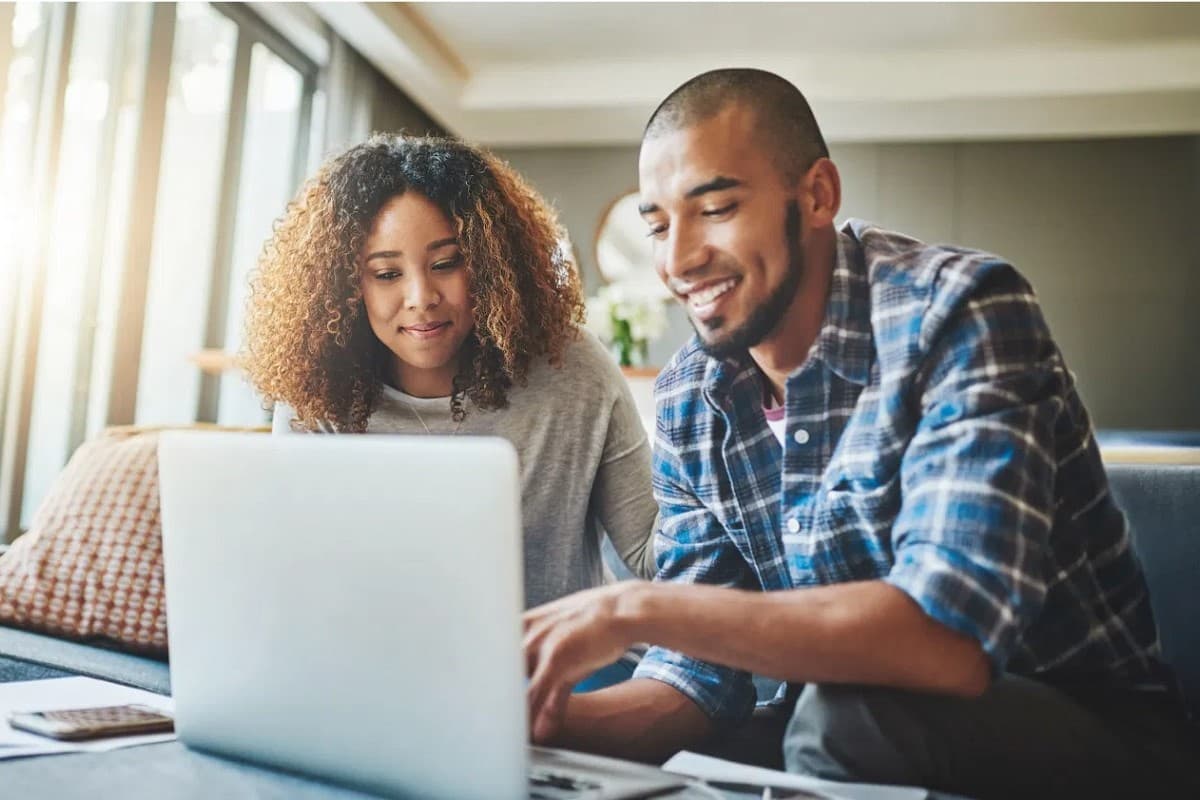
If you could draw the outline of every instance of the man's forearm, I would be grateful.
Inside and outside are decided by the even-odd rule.
[[[686,696],[668,685],[654,679],[634,679],[603,690],[573,695],[569,698],[563,727],[550,744],[561,747],[650,762],[660,762],[680,749],[692,746],[706,737],[714,730],[709,718]]]
[[[630,640],[650,642],[704,660],[780,679],[798,682],[860,683],[969,695],[979,694],[989,685],[989,668],[979,643],[930,619],[904,592],[882,581],[865,581],[797,590],[763,593],[708,586],[664,583],[635,584],[618,600],[617,615]]]

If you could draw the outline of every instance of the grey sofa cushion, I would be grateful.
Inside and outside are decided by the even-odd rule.
[[[1107,469],[1113,494],[1129,520],[1134,546],[1145,572],[1166,660],[1175,671],[1185,700],[1194,714],[1200,712],[1200,627],[1195,618],[1197,602],[1200,597],[1200,465],[1109,464]]]
[[[15,659],[0,655],[0,683],[70,677],[73,673],[22,660]]]
[[[0,681],[23,680],[62,676],[69,673],[108,680],[163,694],[170,694],[169,670],[166,662],[92,645],[69,641],[0,625]]]

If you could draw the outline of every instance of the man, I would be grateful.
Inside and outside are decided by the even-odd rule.
[[[782,746],[787,768],[837,779],[917,784],[980,796],[1008,797],[1090,790],[1102,795],[1125,779],[1160,780],[1186,757],[1143,577],[1131,549],[1124,518],[1112,500],[1086,412],[1027,283],[1010,265],[985,253],[929,245],[855,221],[836,230],[841,184],[816,122],[800,91],[776,75],[755,70],[719,70],[691,79],[665,100],[647,124],[640,155],[641,211],[654,241],[656,270],[687,310],[697,333],[658,377],[654,485],[661,512],[657,581],[598,588],[531,611],[525,616],[532,734],[535,741],[654,759],[742,724],[754,705],[751,673],[786,680],[799,695]],[[627,683],[594,693],[570,696],[571,684],[641,640],[655,645]]]

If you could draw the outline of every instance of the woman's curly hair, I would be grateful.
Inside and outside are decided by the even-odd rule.
[[[464,396],[481,409],[504,408],[511,385],[523,383],[532,361],[540,356],[559,364],[565,344],[574,337],[585,313],[578,273],[561,243],[565,237],[552,209],[512,168],[489,153],[451,139],[378,134],[327,162],[302,189],[276,224],[252,275],[246,318],[246,344],[239,358],[267,405],[280,400],[294,408],[298,426],[311,431],[324,424],[340,431],[363,431],[380,395],[390,351],[375,337],[367,319],[360,287],[358,253],[381,206],[394,197],[413,190],[438,205],[456,229],[468,274],[475,324],[462,348],[451,401],[455,420],[465,415]]]

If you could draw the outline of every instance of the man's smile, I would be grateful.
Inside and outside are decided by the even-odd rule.
[[[704,283],[685,292],[679,293],[694,317],[700,321],[704,321],[716,315],[731,289],[740,282],[740,278],[732,277]]]

